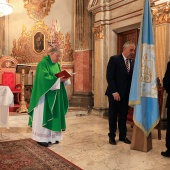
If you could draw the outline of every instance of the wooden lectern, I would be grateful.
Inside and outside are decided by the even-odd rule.
[[[22,85],[21,100],[19,103],[20,105],[18,109],[17,108],[17,112],[21,113],[25,113],[28,112],[28,111],[25,100],[24,86],[25,74],[28,74],[31,66],[24,64],[18,64],[16,68],[16,73],[20,73],[21,77]]]

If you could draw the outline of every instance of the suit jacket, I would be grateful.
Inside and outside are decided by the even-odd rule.
[[[117,91],[122,99],[128,92],[128,96],[129,95],[131,83],[132,76],[134,64],[134,60],[130,59],[130,71],[128,75],[124,59],[122,54],[115,56],[111,56],[107,66],[106,78],[107,80],[108,86],[105,94],[108,96],[110,96]]]
[[[170,108],[170,62],[167,63],[167,67],[163,80],[163,86],[168,94],[166,103],[166,107],[169,108]]]

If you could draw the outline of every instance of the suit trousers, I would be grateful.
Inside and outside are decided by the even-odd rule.
[[[168,108],[167,111],[167,124],[166,137],[166,146],[168,151],[170,151],[170,108]]]
[[[127,129],[126,127],[126,123],[128,111],[129,105],[128,107],[128,102],[129,94],[127,94],[127,95],[119,101],[115,101],[113,97],[114,96],[108,96],[109,106],[108,112],[109,120],[109,131],[108,135],[110,139],[114,139],[116,135],[117,125],[117,119],[118,121],[119,137],[119,139],[124,139],[126,136]]]

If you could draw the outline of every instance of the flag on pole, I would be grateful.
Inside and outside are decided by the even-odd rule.
[[[134,113],[133,118],[135,125],[139,127],[144,133],[147,137],[152,130],[158,123],[160,118],[159,113],[158,99],[157,82],[155,58],[155,54],[154,37],[152,23],[152,17],[150,8],[150,4],[149,0],[145,0],[144,3],[144,8],[142,21],[140,29],[140,33],[138,43],[135,61],[132,80],[130,93],[129,100],[129,105],[133,107],[134,107]]]

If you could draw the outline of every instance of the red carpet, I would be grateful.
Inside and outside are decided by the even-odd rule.
[[[82,169],[67,160],[49,149],[45,147],[39,145],[34,141],[31,139],[25,139],[21,140],[11,141],[0,142],[0,170],[82,170]]]

